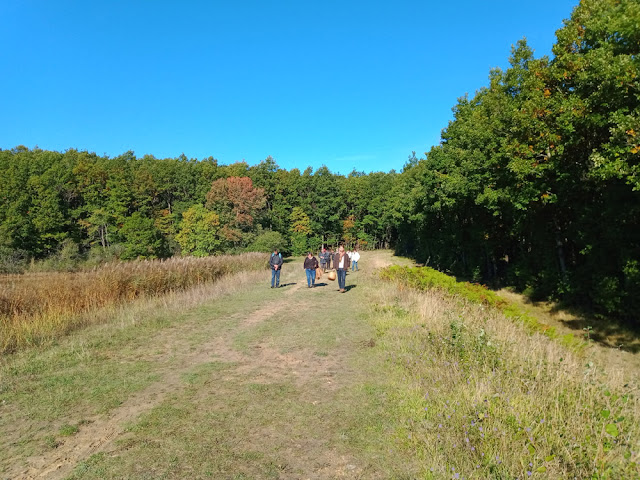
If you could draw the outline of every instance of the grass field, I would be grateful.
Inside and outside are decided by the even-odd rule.
[[[437,289],[418,291],[380,279],[379,268],[392,263],[409,264],[387,252],[364,252],[359,271],[347,275],[347,294],[338,293],[336,284],[323,279],[315,289],[307,289],[301,258],[285,263],[281,289],[269,289],[269,272],[243,272],[216,282],[157,297],[145,298],[114,308],[104,322],[75,331],[49,345],[26,349],[0,358],[0,476],[11,478],[162,478],[287,479],[308,478],[413,479],[638,478],[640,408],[637,397],[637,371],[624,371],[597,364],[590,354],[595,345],[578,351],[530,329],[492,308]]]
[[[242,271],[264,269],[266,265],[265,255],[251,253],[235,256],[223,256],[202,258],[188,257],[149,261],[119,262],[104,265],[93,270],[73,273],[47,273],[0,276],[0,355],[53,340],[83,326],[100,321],[101,316],[95,314],[100,309],[120,305],[138,298],[157,296],[186,289],[218,280],[225,275]]]

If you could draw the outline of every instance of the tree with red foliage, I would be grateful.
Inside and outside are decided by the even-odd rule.
[[[248,177],[229,177],[215,180],[212,184],[211,188],[206,197],[206,206],[218,214],[222,227],[222,236],[235,247],[245,244],[250,240],[255,229],[255,220],[265,206],[266,202],[264,189],[254,187],[252,180]]]

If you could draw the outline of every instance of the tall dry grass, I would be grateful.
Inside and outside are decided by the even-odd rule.
[[[12,352],[65,334],[90,322],[86,314],[91,311],[126,302],[142,297],[150,297],[183,290],[217,280],[226,275],[238,272],[266,268],[265,256],[257,253],[247,253],[239,255],[198,258],[192,257],[173,258],[166,260],[123,262],[108,264],[90,271],[74,273],[46,273],[22,275],[9,275],[0,277],[0,354]]]
[[[424,465],[423,478],[511,479],[554,478],[640,479],[640,407],[637,375],[595,363],[584,349],[578,351],[512,320],[498,309],[429,287],[421,291],[413,289],[380,289],[372,301],[375,306],[375,326],[393,364],[400,370],[403,380],[398,397],[406,423],[396,433],[398,439],[420,459]]]

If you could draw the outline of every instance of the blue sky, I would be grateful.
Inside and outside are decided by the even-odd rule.
[[[198,159],[213,156],[224,164],[244,160],[253,166],[270,155],[285,169],[327,166],[334,172],[400,170],[413,150],[421,157],[440,137],[458,97],[486,85],[490,68],[507,66],[511,45],[525,36],[537,56],[549,55],[556,31],[570,15],[578,0],[467,1],[447,2],[417,1],[336,1],[314,2],[288,1],[60,1],[0,0],[0,148],[9,149],[19,145],[62,151],[74,148],[112,157],[131,149],[139,156],[174,157],[181,154]]]

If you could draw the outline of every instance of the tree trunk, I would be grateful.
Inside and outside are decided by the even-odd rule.
[[[566,274],[566,265],[564,252],[563,243],[560,237],[560,233],[556,233],[556,243],[558,260],[561,272],[564,277]]]

